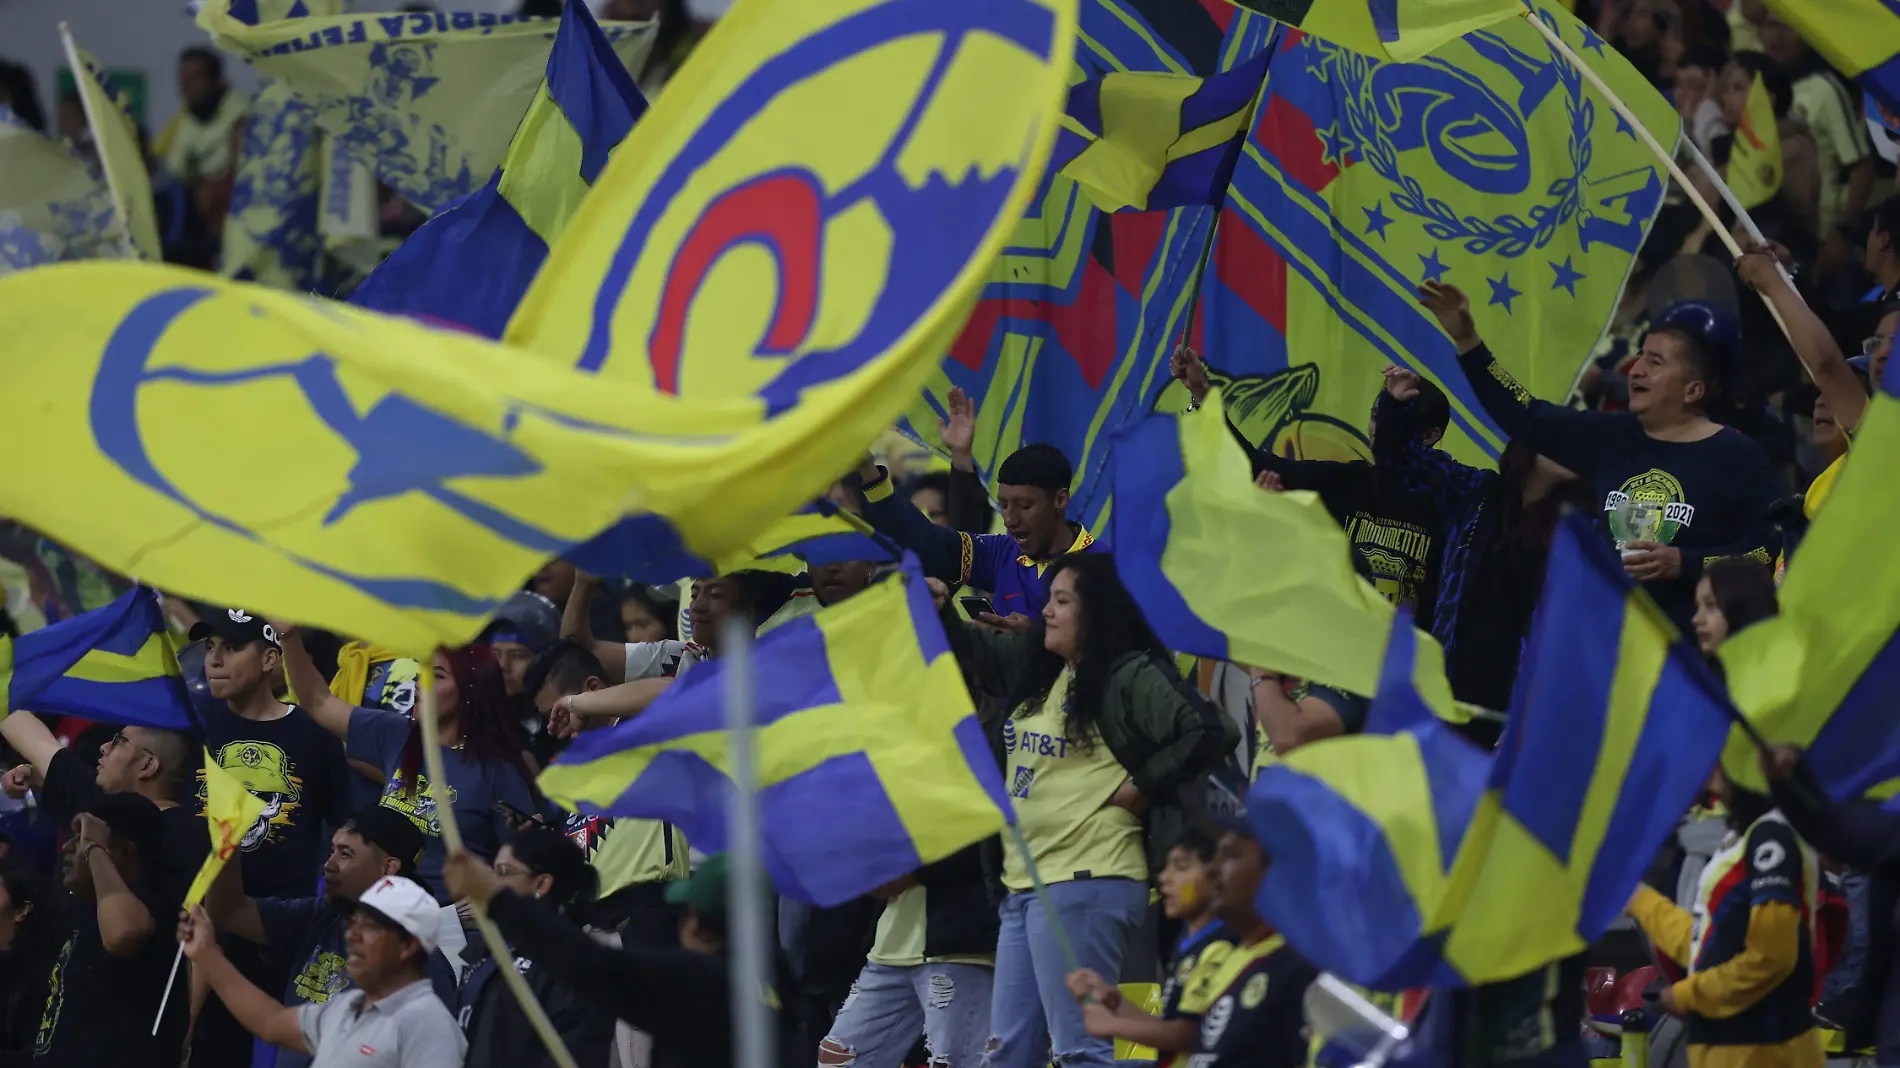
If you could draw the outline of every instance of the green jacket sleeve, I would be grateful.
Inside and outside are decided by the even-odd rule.
[[[1147,654],[1133,654],[1116,667],[1108,697],[1115,723],[1104,723],[1104,738],[1149,802],[1172,802],[1181,786],[1217,768],[1240,742],[1240,726],[1163,661]]]
[[[947,607],[941,617],[950,646],[969,678],[983,693],[1000,700],[1013,695],[1042,639],[1040,627],[1027,633],[997,633],[956,617]]]

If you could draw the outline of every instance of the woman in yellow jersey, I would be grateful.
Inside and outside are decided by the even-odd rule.
[[[1119,977],[1125,951],[1148,905],[1149,877],[1166,855],[1150,858],[1149,844],[1171,847],[1187,821],[1175,800],[1179,788],[1222,765],[1240,741],[1236,724],[1182,679],[1119,579],[1109,554],[1066,555],[1049,569],[1050,597],[1038,626],[1009,634],[946,618],[952,643],[977,685],[1013,710],[991,729],[1021,831],[1057,916],[1046,915],[1020,850],[1006,843],[1001,877],[1006,894],[1000,913],[988,1064],[1008,1068],[1041,1068],[1053,1056],[1064,1066],[1112,1064],[1112,1041],[1089,1035],[1064,980],[1068,972],[1057,924],[1075,949],[1076,964],[1105,977]]]

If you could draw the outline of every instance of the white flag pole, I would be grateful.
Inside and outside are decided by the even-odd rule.
[[[773,977],[768,932],[758,808],[752,632],[744,622],[729,622],[721,635],[719,663],[724,684],[725,714],[733,786],[729,813],[727,906],[731,915],[732,959],[730,985],[731,1008],[734,1021],[734,1063],[737,1068],[768,1068],[774,1059],[770,1010],[763,996]]]

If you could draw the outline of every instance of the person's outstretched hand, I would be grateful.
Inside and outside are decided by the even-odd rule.
[[[947,398],[948,411],[947,418],[940,421],[940,435],[953,464],[967,470],[972,469],[976,411],[975,404],[964,390],[957,388],[951,391]]]
[[[1786,742],[1772,744],[1758,754],[1764,776],[1771,782],[1784,782],[1792,778],[1798,768],[1802,755],[1801,748]]]
[[[16,800],[23,799],[31,789],[34,769],[30,764],[22,764],[7,771],[0,779],[0,788],[8,797]]]
[[[1188,389],[1193,402],[1197,405],[1203,402],[1210,388],[1204,362],[1198,352],[1184,343],[1177,345],[1171,358],[1170,370],[1173,377],[1179,380]]]
[[[1446,283],[1426,281],[1419,286],[1420,304],[1433,313],[1442,328],[1453,340],[1460,354],[1471,351],[1481,343],[1471,314],[1467,297],[1458,287]]]
[[[1406,402],[1413,400],[1419,395],[1422,381],[1419,375],[1407,369],[1388,364],[1382,371],[1386,391],[1395,401]]]
[[[940,611],[944,609],[949,597],[949,587],[942,581],[935,578],[926,577],[925,581],[936,608]]]
[[[208,952],[214,954],[219,952],[214,927],[203,905],[194,905],[190,910],[181,912],[177,938],[186,956],[195,961]]]
[[[499,879],[487,863],[464,850],[458,850],[445,859],[443,876],[452,898],[458,901],[466,900],[485,907],[500,888]]]
[[[1786,248],[1778,244],[1749,241],[1744,244],[1742,256],[1735,261],[1735,268],[1738,274],[1745,282],[1758,291],[1764,291],[1784,284],[1780,269],[1782,265],[1791,262],[1791,257]]]

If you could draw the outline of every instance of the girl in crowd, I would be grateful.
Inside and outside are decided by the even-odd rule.
[[[34,1058],[34,1044],[46,1004],[49,979],[69,929],[56,896],[37,873],[22,863],[9,859],[0,861],[0,1068],[26,1068]]]
[[[1694,629],[1699,648],[1713,662],[1714,651],[1728,636],[1752,624],[1778,614],[1777,591],[1772,571],[1761,562],[1745,559],[1717,561],[1706,569],[1697,586]]]
[[[577,927],[583,926],[599,881],[579,846],[557,830],[533,826],[518,831],[496,856],[493,871],[500,886],[556,912]],[[469,1042],[465,1068],[539,1068],[554,1063],[516,999],[505,987],[493,957],[485,954],[471,965],[458,991],[457,1017]],[[570,988],[510,946],[516,965],[578,1065],[605,1065],[608,1061],[616,1022],[611,1015],[576,996]],[[469,951],[480,952],[481,941],[474,941]]]
[[[1143,840],[1171,847],[1186,824],[1176,798],[1180,787],[1218,768],[1239,743],[1238,725],[1182,680],[1116,573],[1112,556],[1092,553],[1063,556],[1048,571],[1050,595],[1039,622],[1020,632],[1000,632],[945,616],[950,641],[979,686],[1013,710],[994,726],[993,740],[1028,849],[1082,967],[1104,976],[1119,976],[1126,949],[1148,906],[1150,874],[1164,865],[1166,856],[1150,859]],[[989,1063],[1002,1068],[1047,1065],[1052,1048],[1056,1062],[1071,1066],[1112,1064],[1113,1042],[1087,1033],[1080,1009],[1067,989],[1064,953],[1036,895],[1022,851],[1006,842],[1001,877],[1007,895],[1002,905],[992,1004],[993,1051]]]
[[[620,608],[620,616],[629,643],[664,641],[677,638],[678,599],[676,587],[652,587],[639,583],[632,583],[623,593]],[[676,594],[669,599],[656,596],[655,590]]]
[[[540,808],[504,691],[500,669],[484,645],[439,649],[432,658],[434,695],[444,761],[456,820],[469,850],[484,857],[494,857],[510,834],[511,821],[525,820]],[[440,896],[444,848],[435,796],[423,768],[420,720],[399,712],[359,707],[329,692],[297,629],[277,622],[288,676],[297,695],[309,695],[302,706],[319,724],[343,741],[352,762],[382,771],[382,804],[405,814],[425,832],[425,847],[417,879]]]

